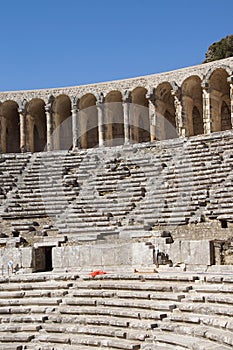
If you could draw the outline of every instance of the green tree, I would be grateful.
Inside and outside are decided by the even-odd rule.
[[[204,62],[202,63],[205,63],[217,60],[222,59],[233,56],[233,35],[229,35],[217,42],[216,42],[209,46],[208,50],[205,55],[206,58]]]

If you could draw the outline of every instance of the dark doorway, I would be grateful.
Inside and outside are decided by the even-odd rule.
[[[40,247],[36,249],[35,250],[35,264],[34,271],[37,272],[51,271],[52,269],[52,247]]]
[[[45,250],[45,271],[51,271],[52,269],[52,247],[46,247]]]

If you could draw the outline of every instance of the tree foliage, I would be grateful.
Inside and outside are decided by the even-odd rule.
[[[222,59],[233,56],[233,35],[229,35],[217,42],[216,42],[209,46],[208,50],[205,55],[206,58],[204,62],[202,63],[205,63],[217,60]]]

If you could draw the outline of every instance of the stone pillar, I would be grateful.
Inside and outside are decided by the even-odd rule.
[[[176,85],[177,86],[174,86],[171,92],[174,97],[174,102],[176,118],[176,129],[179,137],[184,137],[186,136],[185,119],[183,113],[182,95],[181,92],[180,88]]]
[[[27,102],[24,98],[19,105],[18,111],[20,116],[20,149],[22,153],[27,151],[26,138],[26,106]]]
[[[7,138],[6,131],[6,119],[2,114],[1,117],[1,143],[0,141],[1,145],[1,153],[6,153],[7,151],[7,141],[6,136]]]
[[[104,110],[104,97],[103,93],[99,93],[101,94],[98,94],[96,103],[98,114],[98,133],[99,147],[100,147],[104,146],[104,132],[105,128],[104,121],[105,123]]]
[[[230,93],[231,109],[231,124],[233,129],[233,75],[231,76],[226,80],[230,83]]]
[[[52,151],[53,149],[53,111],[52,107],[54,99],[55,98],[51,95],[48,100],[48,102],[45,107],[46,116],[47,132],[47,151]]]
[[[130,142],[130,105],[131,99],[130,92],[129,90],[125,90],[123,96],[123,105],[124,123],[124,142],[125,144],[129,144]]]
[[[85,115],[85,110],[80,110],[79,113],[79,139],[78,143],[80,148],[82,149],[86,149],[87,147],[87,115]]]
[[[154,93],[154,89],[151,89],[146,95],[147,100],[148,98],[149,106],[149,111],[150,129],[150,138],[151,142],[156,140],[157,139],[156,134],[158,134],[157,126],[157,110],[156,97]]]
[[[206,134],[210,134],[212,130],[211,112],[210,93],[209,89],[209,85],[207,82],[203,82],[202,85],[203,106],[203,121],[204,133]]]
[[[78,101],[77,97],[73,97],[72,100],[72,111],[71,109],[72,117],[72,146],[74,150],[77,146],[78,148],[78,123],[77,119],[78,115],[78,109],[79,99]]]

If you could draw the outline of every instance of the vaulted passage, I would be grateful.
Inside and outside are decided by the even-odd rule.
[[[66,95],[62,94],[64,95],[59,95],[55,100],[53,105],[54,119],[54,148],[59,150],[67,150],[71,148],[72,146],[72,122],[70,116],[71,118],[71,103],[70,98]]]
[[[230,87],[227,81],[228,75],[226,71],[222,69],[216,69],[212,74],[209,81],[210,99],[211,111],[212,131],[220,131],[227,130],[232,128],[230,110]]]
[[[158,115],[158,125],[160,138],[161,140],[173,138],[177,137],[176,113],[175,111],[174,98],[171,92],[172,92],[172,88],[170,84],[168,83],[163,83],[159,84],[155,91],[157,107]]]
[[[2,152],[5,153],[16,153],[20,152],[20,141],[19,120],[18,105],[16,102],[8,100],[3,103],[0,108],[1,122],[1,144]]]
[[[27,148],[32,152],[37,152],[42,151],[45,149],[46,143],[46,123],[45,108],[45,104],[43,100],[36,98],[30,101],[27,108],[27,128],[28,126],[27,134],[28,146]]]
[[[86,95],[85,95],[80,99],[79,108],[80,109],[78,118],[79,122],[79,141],[80,147],[85,149],[88,148],[97,147],[98,145],[98,115],[96,105],[96,97],[92,94],[88,94]]]
[[[120,92],[118,91],[112,91],[106,95],[105,102],[105,144],[109,146],[115,146],[124,144],[124,122],[122,102],[122,96]]]
[[[204,133],[203,116],[203,107],[202,94],[201,81],[199,77],[195,76],[191,76],[184,81],[181,88],[182,90],[183,112],[184,117],[185,121],[186,133],[187,136],[192,136]]]
[[[132,104],[130,108],[130,129],[131,133],[130,137],[131,141],[136,142],[145,142],[150,140],[150,124],[149,119],[148,100],[146,99],[146,95],[147,91],[146,89],[142,87],[138,87],[132,91]]]

